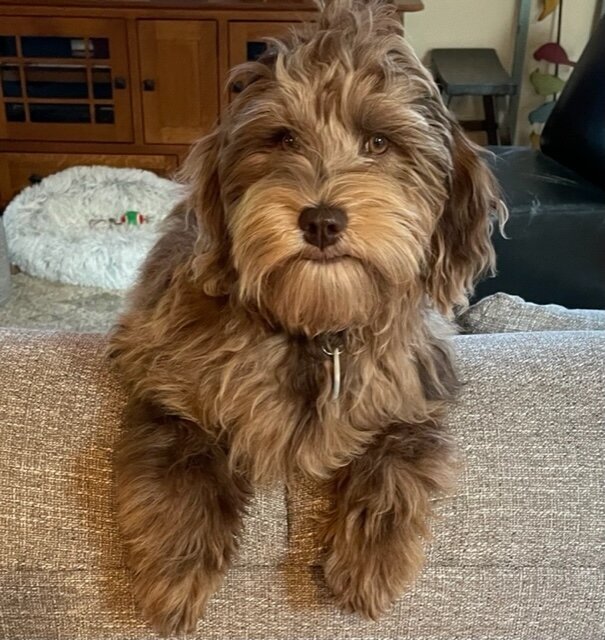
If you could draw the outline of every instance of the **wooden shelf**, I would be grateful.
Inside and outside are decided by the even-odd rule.
[[[39,7],[56,7],[58,3],[63,6],[82,7],[140,8],[162,10],[188,9],[205,10],[217,9],[224,10],[258,10],[269,11],[273,10],[286,11],[317,11],[317,7],[312,1],[306,0],[169,0],[63,0],[59,3],[55,0],[0,0],[0,6]],[[395,2],[399,12],[414,12],[424,10],[423,0],[401,0]]]

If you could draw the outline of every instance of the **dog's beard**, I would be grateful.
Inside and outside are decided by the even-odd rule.
[[[376,278],[371,276],[365,266],[354,258],[344,258],[336,262],[324,263],[313,260],[295,259],[275,269],[267,280],[267,286],[263,292],[261,304],[272,313],[281,324],[293,332],[302,332],[311,336],[323,333],[337,332],[345,329],[369,324],[378,307],[379,289]]]
[[[401,186],[388,178],[356,173],[351,176],[341,176],[328,182],[320,193],[306,193],[300,185],[270,178],[263,179],[249,188],[235,209],[230,221],[234,263],[239,276],[239,296],[244,304],[253,304],[271,321],[295,333],[301,332],[311,336],[373,325],[391,300],[399,300],[418,282],[434,219],[422,202],[407,202],[403,199]],[[349,222],[342,239],[320,255],[317,249],[305,244],[298,226],[298,215],[306,205],[323,200],[337,203],[347,211]]]

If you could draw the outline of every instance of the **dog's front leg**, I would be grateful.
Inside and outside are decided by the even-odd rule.
[[[118,448],[116,459],[117,503],[119,524],[128,550],[129,562],[133,572],[135,596],[146,617],[157,631],[166,636],[193,631],[207,601],[219,586],[237,545],[237,537],[241,528],[241,517],[252,492],[246,479],[230,471],[225,450],[221,446],[211,443],[197,424],[176,417],[155,415],[144,419],[127,430]]]
[[[322,532],[327,554],[324,569],[326,580],[339,606],[345,610],[358,612],[368,618],[375,619],[387,610],[418,571],[424,560],[423,538],[428,535],[428,522],[431,512],[430,497],[436,491],[446,490],[453,479],[455,468],[452,443],[445,431],[436,424],[405,425],[399,424],[390,427],[378,437],[365,453],[337,472],[330,485],[333,505],[326,518]]]

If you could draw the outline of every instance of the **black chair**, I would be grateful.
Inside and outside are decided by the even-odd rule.
[[[540,152],[523,147],[490,147],[493,154],[490,160],[493,170],[501,185],[511,215],[506,228],[507,239],[493,235],[498,259],[498,276],[478,284],[476,299],[501,291],[517,295],[536,303],[557,303],[568,307],[605,309],[605,18],[602,18],[563,91],[542,133]]]

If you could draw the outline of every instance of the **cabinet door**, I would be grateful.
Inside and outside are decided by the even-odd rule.
[[[251,22],[229,21],[229,67],[248,61],[256,60],[267,48],[263,38],[282,36],[298,23],[294,22]],[[242,89],[236,85],[228,87],[231,93],[236,93]]]
[[[229,65],[232,67],[243,62],[255,60],[265,51],[266,45],[263,39],[270,37],[278,37],[284,35],[293,27],[301,22],[253,22],[229,21]]]
[[[119,19],[37,18],[21,18],[3,17],[0,23],[0,138],[19,140],[50,140],[73,141],[125,142],[132,141],[132,117],[128,77],[129,71],[125,22]]]
[[[144,130],[145,142],[150,143],[186,144],[193,141],[209,130],[218,118],[218,68],[216,23],[212,21],[154,20],[140,20],[138,26]]]

